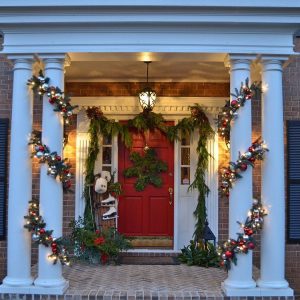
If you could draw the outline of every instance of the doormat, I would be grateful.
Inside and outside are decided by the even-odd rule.
[[[124,256],[120,258],[120,262],[121,264],[130,265],[179,265],[180,263],[177,257],[171,256]]]

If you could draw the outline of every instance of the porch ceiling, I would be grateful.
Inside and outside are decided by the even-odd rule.
[[[146,67],[143,61],[152,61],[149,71],[149,81],[166,82],[225,82],[229,81],[229,75],[224,65],[224,62],[226,54],[222,53],[218,54],[200,53],[202,54],[190,53],[153,53],[137,52],[135,53],[70,53],[71,61],[71,65],[67,68],[66,75],[66,81],[92,81],[115,82],[140,82],[145,81]]]

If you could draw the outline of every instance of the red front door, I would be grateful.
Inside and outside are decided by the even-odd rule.
[[[119,180],[122,185],[123,192],[120,197],[119,206],[119,231],[127,236],[158,236],[172,238],[173,234],[174,202],[173,198],[174,194],[170,195],[169,190],[174,190],[174,145],[168,141],[165,135],[158,130],[151,132],[147,132],[143,135],[133,131],[133,144],[131,150],[127,149],[121,141],[119,141],[119,151],[118,155],[119,165]],[[146,186],[144,190],[140,192],[135,189],[134,184],[137,178],[125,178],[122,171],[132,165],[129,159],[130,153],[134,151],[143,154],[146,143],[150,148],[154,148],[157,154],[158,158],[166,162],[168,166],[168,170],[160,174],[163,181],[162,187],[158,188],[151,185]]]

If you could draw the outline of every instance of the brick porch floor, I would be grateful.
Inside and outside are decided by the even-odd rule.
[[[67,298],[80,295],[84,296],[88,295],[94,299],[103,297],[104,300],[115,299],[140,299],[144,298],[153,299],[166,299],[170,297],[196,299],[211,297],[224,297],[221,288],[221,283],[226,277],[226,273],[222,270],[210,268],[189,267],[185,265],[131,265],[109,266],[99,266],[84,264],[74,264],[72,267],[64,268],[64,277],[70,282],[70,286],[66,293],[65,297]]]
[[[185,265],[137,265],[103,266],[80,263],[74,263],[69,267],[64,267],[63,271],[64,277],[68,280],[70,285],[64,296],[30,295],[0,294],[0,299],[7,300],[11,300],[15,299],[22,300],[265,300],[292,300],[297,298],[291,297],[225,297],[221,289],[221,283],[226,277],[226,272],[219,269],[211,268],[189,267]],[[254,267],[254,277],[256,278],[258,274],[258,269]],[[33,273],[36,274],[36,266],[33,266]]]

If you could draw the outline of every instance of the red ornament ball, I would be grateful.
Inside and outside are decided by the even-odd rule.
[[[43,228],[42,227],[39,231],[40,234],[44,234],[45,233],[45,229]]]
[[[253,152],[254,150],[254,146],[253,148],[252,146],[248,148],[249,153],[250,152]]]
[[[242,171],[246,171],[247,169],[247,164],[246,163],[242,163],[240,166],[240,168]]]
[[[251,162],[255,162],[256,159],[254,157],[250,157],[248,160]]]
[[[243,90],[244,94],[249,95],[251,94],[251,90],[248,88],[247,87],[243,88]]]
[[[250,228],[244,228],[244,233],[249,236],[253,234],[253,230]]]
[[[44,151],[45,150],[44,146],[39,146],[39,151]]]
[[[249,242],[247,245],[250,250],[251,248],[251,250],[255,248],[255,244],[253,242]]]
[[[231,251],[227,250],[225,253],[226,257],[228,258],[232,258],[233,254]]]
[[[56,160],[59,161],[61,161],[61,157],[60,156],[56,156]]]
[[[66,181],[65,183],[64,181],[64,187],[66,188],[70,188],[71,186],[71,182],[70,181]]]
[[[51,245],[52,248],[56,248],[57,247],[57,243],[56,242],[52,242]]]
[[[232,100],[231,102],[231,106],[234,107],[238,105],[238,101],[236,100]]]
[[[243,240],[241,240],[238,242],[239,246],[243,246],[245,243],[245,241]]]

